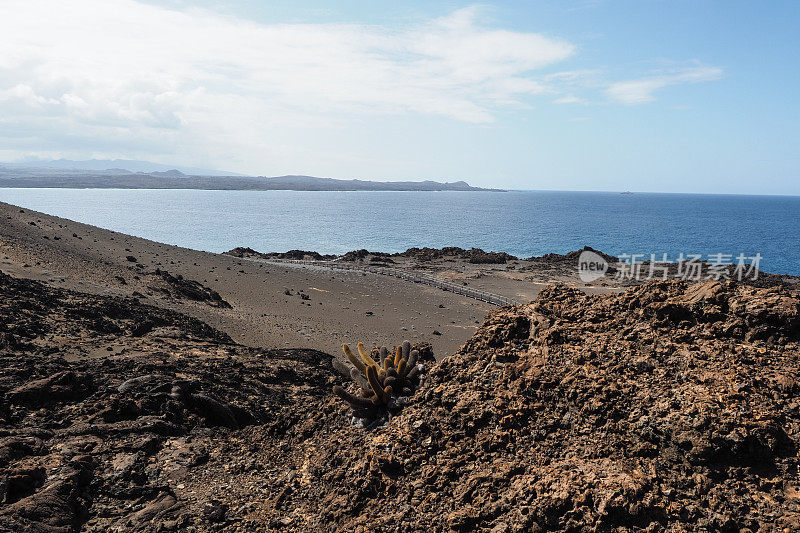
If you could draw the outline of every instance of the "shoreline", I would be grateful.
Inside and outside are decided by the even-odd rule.
[[[126,187],[82,187],[63,185],[65,186],[19,186],[1,185],[0,189],[70,189],[89,190],[94,189],[117,190],[172,190],[245,191],[253,192],[276,191],[305,192],[443,192],[484,192],[539,193],[595,194],[606,195],[657,196],[662,195],[666,196],[707,197],[741,197],[764,198],[795,198],[800,199],[800,194],[764,194],[743,192],[735,193],[687,192],[653,191],[624,191],[602,190],[571,190],[549,189],[490,189],[476,188],[472,190],[340,190],[279,189],[208,189],[192,188]]]
[[[654,224],[695,224],[697,217],[690,216],[691,204],[678,198],[655,200],[660,207],[641,221],[642,231],[627,229],[630,221],[614,226],[595,223],[607,215],[607,210],[583,207],[596,204],[600,196],[560,193],[512,193],[511,197],[435,194],[421,195],[399,192],[375,195],[294,192],[251,194],[246,191],[137,190],[111,189],[2,189],[0,199],[30,208],[160,242],[166,242],[193,249],[222,253],[235,246],[249,246],[263,252],[301,248],[339,255],[362,248],[391,253],[405,252],[409,246],[463,246],[505,252],[524,258],[555,252],[564,254],[588,245],[610,254],[668,252],[670,260],[675,261],[680,252],[702,251],[707,259],[715,252],[762,254],[762,270],[800,276],[800,256],[790,240],[798,232],[795,221],[780,217],[775,222],[788,224],[785,236],[774,239],[763,236],[769,229],[751,219],[753,210],[772,212],[785,206],[790,214],[800,207],[794,200],[700,200],[694,201],[716,213],[738,207],[750,209],[751,215],[730,222],[730,231],[718,233],[708,226],[696,235],[684,235],[665,228],[655,236]],[[616,194],[603,194],[608,204],[629,214],[646,207],[647,199],[632,200]],[[516,206],[511,214],[494,216],[502,207]],[[518,221],[510,227],[508,216]],[[409,203],[408,208],[398,209],[398,205]]]
[[[253,347],[302,347],[338,354],[341,344],[361,341],[388,344],[406,338],[414,342],[431,342],[437,357],[457,351],[495,306],[428,285],[368,273],[316,271],[253,262],[228,255],[193,250],[120,233],[0,202],[0,270],[12,276],[42,281],[52,286],[96,294],[138,298],[142,303],[184,313],[204,321],[229,335],[234,341]],[[585,286],[575,277],[573,267],[554,263],[531,265],[512,260],[510,264],[475,264],[447,257],[420,262],[408,257],[397,259],[395,266],[408,269],[447,284],[457,284],[468,290],[485,292],[517,302],[531,301],[544,286],[556,282],[576,286],[591,294],[619,291],[617,286]],[[219,306],[212,294],[231,306]]]

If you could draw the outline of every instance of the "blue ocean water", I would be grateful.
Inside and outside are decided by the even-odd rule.
[[[665,252],[672,261],[680,254],[720,254],[762,256],[760,267],[766,272],[800,274],[800,197],[531,191],[489,192],[328,192],[77,189],[0,189],[0,201],[157,241],[218,253],[244,245],[260,251],[315,250],[324,253],[342,253],[355,249],[395,252],[414,246],[446,246],[475,247],[527,257],[551,252],[564,253],[587,245],[611,254],[656,254],[658,261]]]

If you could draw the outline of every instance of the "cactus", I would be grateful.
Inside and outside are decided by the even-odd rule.
[[[416,367],[419,357],[419,351],[417,350],[412,350],[409,357],[408,362],[408,367],[411,368]]]
[[[358,357],[346,343],[342,347],[345,354],[352,367],[337,362],[336,367],[342,374],[348,375],[359,388],[361,396],[352,394],[340,386],[335,386],[332,391],[349,405],[357,418],[373,421],[386,415],[388,410],[396,409],[400,406],[393,399],[403,396],[411,396],[421,382],[419,358],[419,351],[412,348],[410,342],[406,341],[391,351],[384,347],[375,348],[368,352],[362,342],[357,343]]]
[[[358,351],[363,361],[364,365],[368,366],[376,366],[377,368],[377,363],[373,360],[369,353],[365,349],[363,343],[359,342],[357,346]],[[347,346],[346,344],[343,346]]]
[[[352,380],[361,387],[362,391],[366,392],[370,392],[371,388],[367,380],[353,367],[350,371],[350,375]]]
[[[364,363],[357,358],[352,352],[347,344],[344,344],[343,347],[344,352],[349,361],[355,366],[357,370],[363,374],[365,374],[366,370]]]
[[[348,403],[355,410],[367,409],[372,407],[371,399],[356,396],[351,394],[340,386],[333,386],[333,392]]]

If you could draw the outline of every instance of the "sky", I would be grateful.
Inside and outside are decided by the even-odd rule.
[[[134,159],[268,176],[299,174],[349,179],[466,181],[473,185],[517,189],[589,190],[800,195],[800,1],[612,0],[509,1],[505,2],[262,1],[0,0],[0,161],[15,162],[36,159]]]

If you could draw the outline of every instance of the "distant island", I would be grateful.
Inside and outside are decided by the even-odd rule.
[[[137,189],[192,189],[215,190],[284,190],[307,191],[500,191],[500,189],[488,189],[471,186],[464,181],[446,182],[426,181],[373,181],[353,179],[349,180],[298,175],[290,175],[274,177],[233,175],[220,172],[216,175],[204,175],[189,173],[176,169],[165,169],[160,165],[129,161],[71,161],[59,160],[49,164],[41,163],[36,165],[0,164],[0,187],[19,188],[102,188]],[[96,168],[104,162],[110,164],[124,164],[132,168],[160,169],[146,171],[112,167],[101,169]]]

